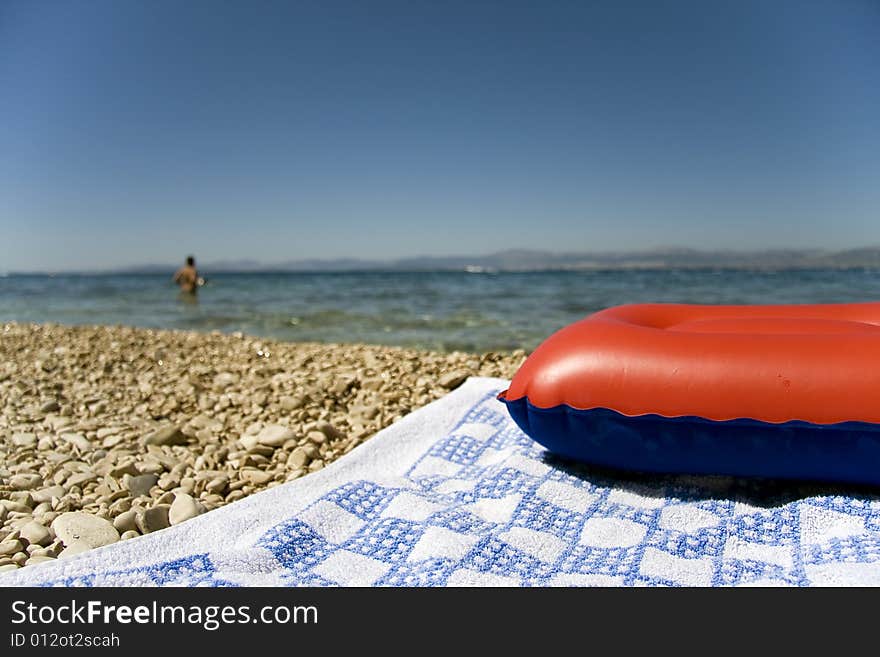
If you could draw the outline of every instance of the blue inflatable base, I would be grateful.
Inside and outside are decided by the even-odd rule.
[[[653,414],[629,416],[604,408],[582,410],[563,405],[545,409],[533,405],[525,398],[509,401],[502,394],[499,399],[505,403],[514,421],[530,437],[553,453],[565,458],[617,469],[662,473],[710,474],[871,484],[880,484],[880,424],[853,421],[824,425],[800,421],[772,423],[747,418],[718,421],[693,416],[669,417]]]

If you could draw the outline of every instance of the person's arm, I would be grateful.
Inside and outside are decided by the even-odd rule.
[[[173,282],[178,284],[182,275],[182,270],[178,270],[173,276]]]

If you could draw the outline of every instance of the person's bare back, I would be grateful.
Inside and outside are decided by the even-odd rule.
[[[186,264],[175,273],[173,279],[175,283],[179,285],[181,292],[193,294],[196,293],[198,285],[198,274],[195,265],[194,257],[190,256],[186,260]]]

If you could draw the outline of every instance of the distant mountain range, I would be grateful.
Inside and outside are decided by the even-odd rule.
[[[684,248],[670,248],[631,252],[563,253],[535,250],[509,250],[481,256],[430,256],[381,261],[350,258],[296,260],[272,264],[261,263],[253,260],[221,261],[206,264],[201,267],[207,271],[275,272],[290,271],[458,271],[528,271],[551,270],[641,269],[696,268],[781,269],[880,267],[880,246],[839,251],[785,249],[758,251],[707,251]],[[172,267],[153,266],[148,268],[133,268],[128,271],[158,270],[166,271]]]
[[[208,273],[233,272],[340,272],[363,271],[436,271],[511,272],[569,270],[680,269],[744,269],[767,270],[841,268],[880,268],[880,246],[836,251],[813,249],[782,249],[755,251],[703,250],[684,248],[668,248],[637,251],[582,253],[558,253],[536,250],[508,250],[480,256],[430,256],[381,261],[351,258],[294,260],[268,264],[253,260],[227,260],[199,263],[199,269]],[[98,273],[165,273],[175,270],[178,265],[164,264],[151,264],[114,269]]]

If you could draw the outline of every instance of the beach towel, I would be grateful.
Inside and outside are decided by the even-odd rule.
[[[508,384],[500,379],[470,378],[461,388],[400,420],[325,469],[249,497],[176,526],[54,562],[47,562],[0,575],[0,585],[92,586],[290,586],[435,586],[880,585],[880,500],[873,490],[716,477],[652,476],[614,472],[555,459],[516,427],[495,395]]]

